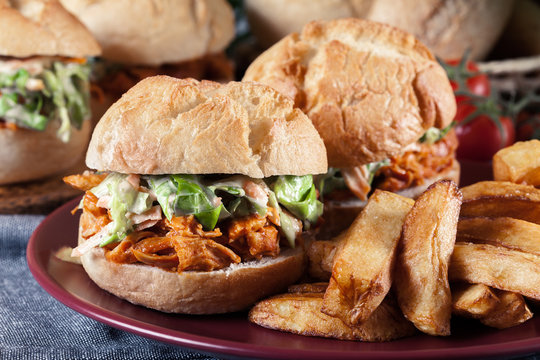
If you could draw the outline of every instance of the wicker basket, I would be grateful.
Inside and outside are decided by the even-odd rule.
[[[478,64],[480,71],[487,73],[490,79],[493,90],[503,94],[508,94],[519,98],[527,95],[533,93],[540,97],[540,55],[532,57],[522,58],[507,60],[486,62]],[[540,106],[540,100],[530,103],[530,106],[537,108]]]

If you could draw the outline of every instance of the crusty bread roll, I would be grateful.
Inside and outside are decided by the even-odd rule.
[[[248,82],[234,82],[224,85],[208,81],[182,80],[164,76],[154,76],[139,82],[108,110],[96,126],[87,153],[86,162],[89,167],[97,170],[144,174],[174,174],[178,173],[201,174],[221,173],[228,174],[243,174],[253,178],[261,178],[281,174],[297,175],[325,173],[327,169],[326,152],[321,138],[305,114],[294,108],[291,100],[265,85]]]
[[[295,32],[299,32],[304,25],[314,20],[329,20],[350,17],[363,17],[369,9],[373,0],[262,0],[245,0],[245,8],[251,31],[255,36],[260,44],[266,48],[270,46],[289,34]]]
[[[38,179],[53,175],[70,169],[77,164],[85,152],[91,132],[91,122],[87,119],[83,124],[81,130],[73,129],[71,133],[70,142],[64,143],[58,138],[57,133],[59,122],[51,122],[44,132],[19,128],[15,130],[0,127],[0,156],[2,160],[0,168],[0,185],[20,182]]]
[[[386,0],[246,0],[246,10],[252,31],[262,45],[268,47],[290,33],[299,31],[304,25],[313,20],[328,20],[349,17],[355,17],[385,23],[402,29],[413,34],[438,56],[444,59],[456,59],[461,57],[466,49],[471,49],[472,59],[481,59],[486,56],[502,32],[512,10],[513,0]]]
[[[357,216],[365,206],[366,202],[354,197],[344,201],[325,201],[323,216],[324,222],[315,237],[321,240],[329,240],[333,238],[342,231],[346,229],[350,226]],[[423,184],[398,191],[396,193],[403,196],[415,199],[426,190],[432,184],[440,180],[451,180],[458,184],[460,183],[460,164],[455,160],[453,166],[434,176],[425,180]]]
[[[165,63],[175,63],[200,57],[206,54],[222,51],[233,38],[235,29],[233,12],[226,0],[204,0],[194,1],[160,0],[62,0],[63,5],[83,22],[95,36],[102,47],[104,58],[122,63],[144,65],[157,65]]]
[[[305,26],[301,34],[293,33],[276,44],[256,59],[246,71],[244,80],[265,83],[295,100],[295,105],[301,108],[311,119],[324,140],[328,153],[329,165],[335,167],[351,167],[381,160],[400,153],[404,147],[416,142],[429,127],[445,127],[453,120],[456,109],[455,98],[446,73],[436,61],[430,51],[410,34],[383,24],[357,19],[342,19],[325,22],[313,22]]]
[[[20,58],[39,55],[44,56],[55,56],[78,57],[95,56],[100,54],[101,50],[97,42],[86,28],[56,0],[19,0],[15,1],[5,0],[0,0],[0,55],[5,56],[20,57]]]
[[[107,261],[102,248],[95,248],[81,257],[82,265],[89,276],[98,286],[119,297],[139,305],[170,313],[211,314],[232,312],[245,309],[263,297],[284,291],[286,287],[299,279],[304,269],[304,250],[300,247],[282,251],[277,258],[265,257],[260,260],[237,264],[233,264],[226,268],[219,270],[200,272],[196,271],[176,272],[169,272],[159,268],[140,264],[119,264]]]
[[[366,18],[395,26],[411,33],[416,36],[439,57],[445,59],[458,59],[462,57],[466,50],[470,49],[470,58],[474,60],[483,59],[491,49],[501,34],[512,11],[513,0],[450,0],[409,0],[405,1],[385,0],[375,0],[372,5]]]

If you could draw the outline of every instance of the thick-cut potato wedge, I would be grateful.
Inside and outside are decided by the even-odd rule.
[[[333,263],[335,253],[338,246],[346,236],[346,230],[331,240],[316,240],[311,242],[307,247],[306,251],[308,259],[308,274],[315,279],[326,281],[330,279]]]
[[[505,217],[494,218],[478,217],[473,218],[464,218],[460,219],[458,224],[457,241],[477,243],[486,243],[494,245],[498,245],[513,249],[540,255],[540,225],[527,221]]]
[[[510,183],[510,182],[486,181],[479,182],[461,189],[463,196],[463,201],[460,215],[463,217],[475,217],[479,216],[494,217],[511,217],[540,224],[540,190],[528,185]]]
[[[318,282],[316,283],[306,283],[290,285],[288,288],[288,293],[323,293],[327,290],[328,282]]]
[[[538,168],[533,169],[525,174],[521,179],[520,183],[527,184],[537,187],[539,187],[540,185],[540,167]]]
[[[306,251],[308,259],[308,274],[313,278],[319,280],[329,280],[331,276],[333,261],[338,244],[335,241],[319,240],[310,243],[307,247]]]
[[[343,340],[355,340],[372,342],[381,341],[387,341],[415,334],[414,326],[404,318],[399,309],[389,301],[385,301],[378,307],[367,321],[357,327],[350,327],[338,318],[329,316],[320,311],[324,295],[316,293],[299,294],[295,293],[278,295],[260,302],[255,305],[249,313],[249,320],[254,323],[267,328],[295,333],[301,335],[327,337]]]
[[[384,191],[376,190],[369,200],[366,206],[349,229],[341,245],[335,255],[330,282],[324,297],[322,311],[329,315],[338,317],[348,324],[355,325],[366,321],[383,300],[390,289],[391,283],[391,275],[396,255],[396,250],[404,220],[413,205],[414,201],[396,194]]]
[[[510,327],[518,325],[530,319],[533,315],[529,309],[522,295],[507,291],[495,290],[496,294],[499,299],[499,303],[494,310],[480,320],[483,324],[500,329],[504,329]]]
[[[493,171],[494,179],[498,181],[509,181],[515,183],[522,183],[536,186],[540,184],[540,140],[531,140],[524,142],[517,142],[510,146],[499,150],[493,157]]]
[[[471,318],[481,318],[486,316],[490,313],[495,310],[499,303],[499,299],[491,288],[483,284],[461,284],[452,286],[452,312],[455,314]]]
[[[449,274],[450,281],[463,281],[471,283],[481,283],[492,287],[498,289],[516,292],[533,299],[540,300],[540,256],[523,252],[486,244],[477,244],[457,242],[454,248],[450,263]]]
[[[448,278],[448,265],[454,246],[462,196],[456,184],[448,179],[432,184],[417,200],[405,220],[401,241],[401,251],[398,255],[395,274],[395,284],[398,302],[403,313],[419,330],[432,335],[449,335],[452,301]]]

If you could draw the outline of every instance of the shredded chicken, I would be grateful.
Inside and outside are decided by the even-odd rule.
[[[344,179],[347,186],[353,193],[357,197],[362,200],[367,200],[367,196],[371,189],[371,187],[368,181],[369,176],[369,172],[364,165],[359,167],[347,168],[341,169],[342,174]]]
[[[176,216],[172,217],[170,221],[166,219],[164,223],[165,227],[169,230],[168,235],[175,236],[191,237],[208,238],[213,238],[223,236],[219,228],[215,228],[214,230],[210,231],[204,231],[202,225],[197,221],[193,215],[188,216]]]
[[[223,80],[231,80],[233,76],[233,70],[230,62],[223,53],[218,54],[213,54],[200,58],[175,64],[168,64],[156,67],[142,66],[124,66],[121,70],[112,72],[108,74],[99,80],[98,87],[107,93],[110,93],[119,98],[124,93],[144,78],[157,75],[167,75],[178,78],[194,78],[200,80],[204,79]]]
[[[129,234],[121,242],[107,245],[106,258],[110,261],[118,263],[141,263],[162,268],[171,271],[209,271],[223,268],[246,259],[259,259],[263,256],[277,256],[279,252],[279,234],[275,226],[279,221],[279,215],[276,209],[268,208],[267,216],[254,215],[229,221],[228,230],[229,240],[225,240],[224,236],[219,228],[206,232],[193,215],[185,216],[175,216],[170,221],[165,218],[158,220],[150,220],[154,226],[150,230],[144,231],[137,230]],[[83,214],[81,218],[82,237],[87,240],[99,233],[105,226],[111,222],[107,209],[98,206],[98,198],[90,192],[86,192],[83,201]],[[155,209],[150,212],[155,213]]]
[[[390,165],[380,168],[376,175],[377,188],[390,191],[396,191],[410,187],[418,186],[423,184],[425,179],[432,177],[446,169],[453,166],[455,159],[455,153],[458,144],[455,132],[451,131],[441,140],[433,144],[420,144],[419,149],[405,152],[404,154],[390,158]]]
[[[134,232],[126,236],[120,243],[111,245],[109,246],[114,248],[106,253],[106,258],[110,261],[118,263],[134,263],[138,261],[132,251],[132,246],[142,239],[155,236],[154,232],[146,231],[143,232]]]
[[[267,217],[263,217],[255,214],[238,219],[232,220],[228,232],[228,244],[240,254],[243,259],[259,259],[263,256],[277,256],[279,253],[279,238],[277,229],[267,221]]]
[[[87,191],[98,185],[105,179],[108,174],[106,173],[97,174],[93,172],[89,171],[85,171],[83,174],[79,174],[67,176],[62,179],[67,184],[78,190]]]
[[[19,128],[15,123],[3,121],[4,120],[0,119],[0,129],[3,129],[16,130]]]
[[[179,259],[179,255],[175,250],[175,242],[174,238],[168,237],[149,237],[134,244],[131,249],[133,254],[138,261],[150,265],[158,266],[164,268],[174,268],[178,266]]]
[[[83,206],[84,212],[81,218],[81,230],[82,228],[81,236],[86,239],[87,239],[98,233],[104,227],[111,222],[108,214],[107,209],[102,208],[97,206],[98,199],[92,192],[87,192],[83,198]]]
[[[175,249],[178,255],[178,271],[194,270],[199,271],[210,271],[223,268],[228,266],[232,263],[239,263],[242,259],[230,249],[210,239],[199,239],[187,237],[175,237]]]

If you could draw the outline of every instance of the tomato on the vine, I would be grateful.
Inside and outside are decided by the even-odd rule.
[[[517,122],[516,139],[520,141],[526,141],[532,139],[540,139],[540,113],[535,114],[531,114],[527,112],[520,112],[517,118]]]
[[[466,159],[480,161],[489,161],[495,153],[503,147],[511,145],[515,140],[515,131],[513,121],[508,117],[498,117],[504,133],[504,140],[497,123],[488,115],[482,114],[477,116],[469,122],[458,124],[456,128],[456,134],[459,140],[459,145],[457,151],[457,157],[460,159]]]
[[[453,91],[458,93],[456,96],[456,101],[458,104],[469,99],[468,95],[460,94],[466,92],[474,95],[487,97],[490,95],[491,91],[489,79],[487,75],[480,72],[476,64],[465,57],[460,60],[450,60],[443,65],[448,75]]]
[[[455,119],[457,123],[456,132],[459,142],[457,153],[457,158],[480,161],[489,161],[498,150],[513,143],[516,135],[514,124],[511,118],[503,116],[503,106],[490,96],[491,90],[488,76],[480,72],[476,64],[465,57],[460,60],[452,60],[442,64],[446,70],[456,97],[457,107]]]

